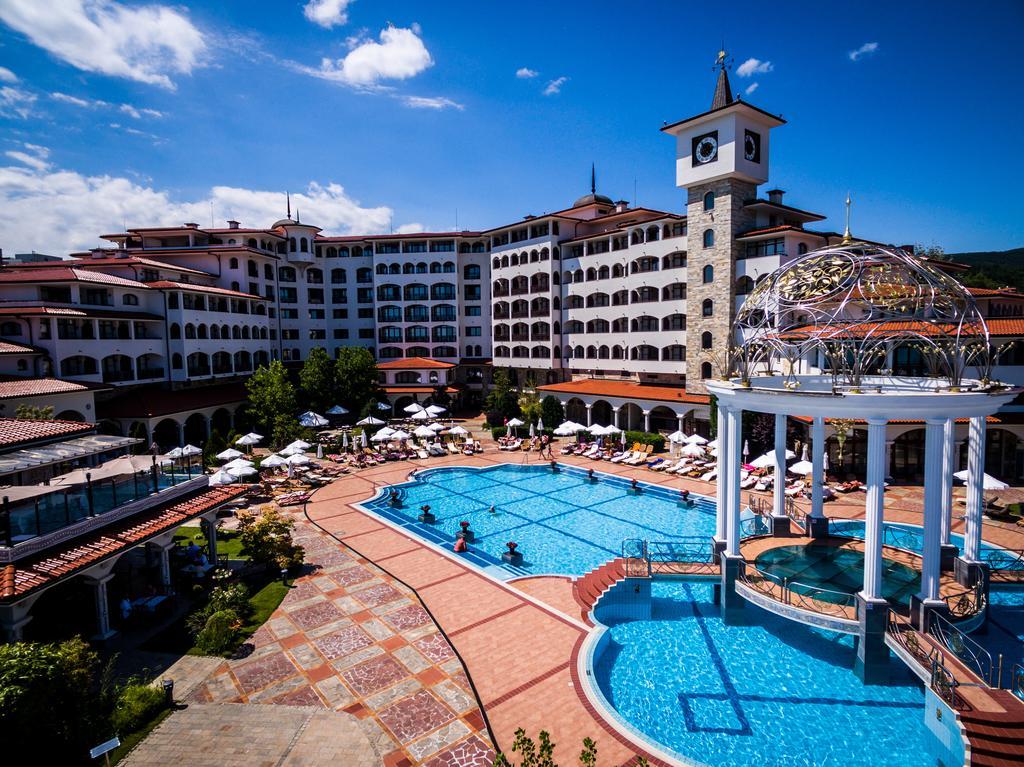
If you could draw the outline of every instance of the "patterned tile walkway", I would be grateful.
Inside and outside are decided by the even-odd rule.
[[[297,580],[279,608],[251,639],[251,655],[223,662],[188,697],[189,704],[258,703],[305,707],[352,714],[376,754],[372,762],[392,767],[429,763],[433,767],[465,767],[492,762],[494,752],[462,665],[427,613],[408,589],[349,551],[307,521],[301,514],[296,514],[296,540],[307,549],[307,561],[319,567],[309,575]]]

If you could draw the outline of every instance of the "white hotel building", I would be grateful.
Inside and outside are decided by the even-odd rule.
[[[426,398],[441,384],[463,403],[479,402],[495,367],[506,367],[519,385],[531,384],[563,401],[573,419],[650,430],[708,430],[709,400],[702,382],[716,372],[708,354],[726,345],[734,315],[755,282],[791,257],[840,241],[839,233],[812,228],[823,216],[784,203],[782,190],[757,191],[769,178],[770,132],[785,121],[732,96],[726,72],[721,70],[710,110],[661,129],[675,139],[677,184],[686,196],[677,212],[635,208],[597,193],[596,184],[570,207],[482,231],[332,237],[290,215],[264,228],[246,228],[232,220],[224,227],[183,226],[139,228],[101,236],[109,245],[59,261],[6,263],[0,271],[0,416],[12,416],[17,403],[54,404],[58,418],[101,422],[103,429],[170,443],[201,440],[213,426],[225,431],[244,398],[243,379],[271,358],[297,365],[315,347],[365,346],[377,355],[386,392],[397,407]],[[1009,411],[990,427],[989,471],[1018,480],[1024,470],[1017,413]],[[1024,297],[1010,291],[975,291],[997,341],[1024,337]],[[890,427],[891,469],[896,476],[917,476],[924,433],[918,423]],[[997,374],[1011,383],[1024,383],[1024,354],[1015,347],[1004,356]],[[852,469],[859,469],[858,431],[846,446]],[[921,364],[896,350],[895,364]]]

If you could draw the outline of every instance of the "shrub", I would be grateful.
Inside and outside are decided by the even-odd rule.
[[[508,427],[502,426],[497,426],[491,429],[492,437],[496,440],[501,437],[503,437],[509,432]],[[518,436],[523,438],[527,438],[529,434],[529,426],[522,426],[515,429]],[[547,428],[535,433],[538,435],[546,434],[549,438],[554,438],[553,429]]]
[[[545,425],[549,427],[554,428],[564,421],[564,409],[560,401],[552,395],[546,395],[541,402],[541,416]]]
[[[491,427],[502,427],[504,424],[505,417],[503,413],[499,411],[494,410],[487,412],[486,417],[487,425]]]
[[[111,722],[114,732],[121,735],[138,730],[153,718],[165,706],[165,697],[162,690],[146,684],[132,682],[122,688],[118,697],[112,716]]]
[[[196,648],[201,652],[208,655],[223,655],[234,648],[241,625],[241,621],[237,613],[232,610],[223,610],[210,615],[205,625],[196,638]]]
[[[278,509],[270,504],[260,508],[258,515],[250,512],[239,512],[239,535],[243,553],[248,555],[252,562],[282,569],[294,569],[304,562],[304,549],[292,541],[291,532],[294,527],[294,521],[282,515]]]
[[[201,633],[211,616],[218,612],[229,610],[233,612],[242,619],[247,618],[252,612],[249,589],[241,582],[234,583],[220,583],[212,589],[205,605],[193,612],[186,620],[186,624],[194,636]]]
[[[626,438],[627,448],[637,441],[638,442],[645,445],[652,445],[655,451],[659,452],[664,450],[665,444],[665,437],[658,433],[652,433],[640,431],[626,431]]]

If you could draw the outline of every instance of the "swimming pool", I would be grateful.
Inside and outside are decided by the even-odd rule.
[[[923,719],[925,705],[922,687],[899,659],[891,658],[891,684],[864,686],[851,671],[854,659],[853,637],[814,629],[754,608],[749,610],[750,625],[725,626],[712,599],[712,585],[704,581],[656,580],[652,584],[652,619],[611,622],[600,642],[591,682],[628,728],[664,746],[685,761],[721,767],[746,764],[761,767],[794,767],[801,765],[864,767],[898,763],[903,767],[935,767],[937,763]],[[602,609],[599,603],[595,617],[602,619]]]
[[[681,542],[691,538],[707,544],[715,530],[715,500],[691,494],[692,508],[679,505],[679,491],[640,482],[640,495],[631,494],[629,480],[595,471],[596,482],[589,481],[586,470],[562,464],[555,474],[548,465],[498,465],[484,468],[440,467],[416,472],[411,481],[387,488],[361,506],[449,550],[462,521],[468,521],[475,535],[466,558],[500,578],[541,574],[580,575],[620,555],[622,541],[631,538]],[[500,559],[508,541],[515,541],[524,558],[518,567],[506,564]],[[425,504],[436,517],[436,524],[420,523],[417,518]],[[402,505],[394,508],[389,501],[389,490],[398,491]]]

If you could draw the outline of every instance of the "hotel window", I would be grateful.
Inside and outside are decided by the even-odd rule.
[[[167,296],[167,304],[168,308],[173,309],[179,309],[179,293],[168,293]]]
[[[482,328],[478,326],[471,326],[466,328],[466,336],[471,337],[478,337],[482,335]]]
[[[472,317],[481,316],[482,312],[480,306],[466,306],[464,314],[468,317]]]
[[[143,282],[155,281],[159,280],[159,274],[156,269],[148,268],[144,268],[141,272]]]
[[[378,309],[378,320],[382,322],[402,322],[402,311],[400,307],[396,306],[385,306]]]
[[[482,294],[481,286],[477,285],[464,285],[464,300],[481,300]]]
[[[357,319],[373,319],[373,308],[359,308],[357,311]]]
[[[333,303],[347,303],[348,300],[347,295],[347,289],[342,289],[336,288],[331,290],[332,300]]]
[[[345,284],[347,281],[346,269],[331,269],[331,280],[332,284]]]
[[[345,328],[334,328],[333,331],[333,338],[337,340],[345,340],[349,338],[349,330]]]
[[[376,248],[376,252],[379,254],[396,254],[400,253],[400,245],[397,243],[377,243]]]
[[[282,340],[298,340],[298,335],[299,331],[296,329],[282,329],[281,334]]]
[[[805,243],[798,243],[798,255],[805,255],[808,251],[808,245]]]
[[[673,223],[671,230],[673,237],[681,236],[685,236],[687,233],[687,225],[684,221],[680,223]]]
[[[326,340],[326,331],[323,329],[310,329],[309,334],[310,340]]]
[[[711,332],[706,331],[701,334],[701,348],[705,350],[707,349],[711,349],[713,345],[713,337]]]
[[[296,272],[294,268],[290,267],[280,267],[278,271],[279,282],[296,282]]]
[[[703,283],[707,284],[713,282],[714,278],[714,267],[710,264],[704,266],[702,270],[702,277]]]
[[[701,379],[708,379],[712,377],[712,365],[708,362],[704,362],[701,366]]]
[[[309,318],[313,320],[321,320],[325,319],[325,311],[322,309],[309,309]]]
[[[297,308],[282,308],[280,311],[280,319],[297,319],[298,317]]]
[[[454,242],[449,240],[449,241],[430,242],[430,252],[455,252]]]
[[[456,298],[456,293],[455,286],[449,283],[438,283],[431,286],[431,300],[452,300]]]
[[[703,248],[710,248],[714,246],[714,233],[712,229],[706,229],[703,234]]]
[[[308,302],[312,304],[320,304],[324,303],[324,291],[320,288],[307,288],[308,298]]]
[[[479,265],[472,264],[464,266],[464,279],[472,279],[476,280],[481,278],[481,270]]]
[[[702,303],[702,316],[707,317],[713,316],[713,301],[710,299],[705,299]]]
[[[332,319],[348,319],[348,309],[334,309],[332,312]]]
[[[423,242],[407,242],[402,244],[402,252],[407,253],[414,253],[427,252],[427,245]]]
[[[280,301],[283,303],[297,303],[297,289],[290,287],[280,287]]]
[[[765,256],[780,255],[785,255],[784,238],[774,238],[753,243],[748,243],[745,248],[745,257],[749,258]]]
[[[373,328],[361,328],[358,332],[358,337],[361,339],[372,340],[374,336]]]
[[[715,205],[715,199],[713,191],[708,191],[703,198],[703,207],[704,211],[710,211],[714,209]]]

